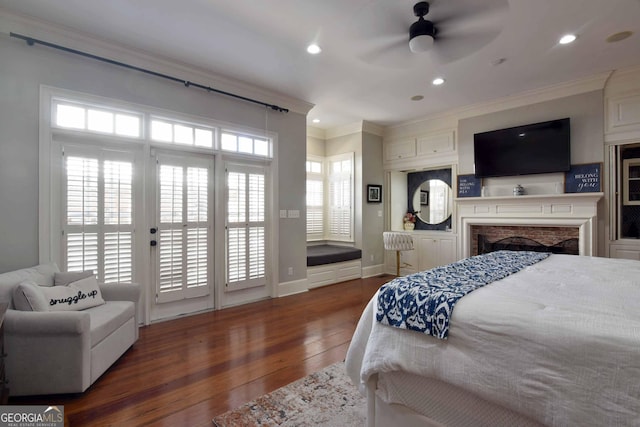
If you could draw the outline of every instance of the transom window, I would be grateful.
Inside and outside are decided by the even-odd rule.
[[[272,157],[271,152],[271,145],[268,139],[256,137],[248,135],[223,131],[221,134],[221,150],[264,157]]]
[[[177,123],[161,119],[151,119],[151,139],[157,141],[207,148],[213,148],[214,142],[214,128],[210,128],[202,126],[193,125],[182,123]]]
[[[56,127],[72,129],[127,137],[140,138],[142,134],[141,129],[142,120],[140,115],[133,113],[100,107],[94,107],[59,101],[54,102],[54,118],[53,122]]]

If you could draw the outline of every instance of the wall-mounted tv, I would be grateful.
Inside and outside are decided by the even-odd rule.
[[[563,172],[570,170],[570,118],[549,121],[474,134],[474,150],[475,176],[480,178]]]

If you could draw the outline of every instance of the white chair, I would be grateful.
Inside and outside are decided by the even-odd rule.
[[[397,269],[396,276],[400,276],[400,251],[408,251],[414,249],[413,239],[411,235],[407,233],[397,232],[383,232],[383,238],[385,250],[396,250],[396,263]]]

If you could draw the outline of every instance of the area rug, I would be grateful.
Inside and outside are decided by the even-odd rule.
[[[359,426],[365,426],[366,408],[366,403],[365,399],[351,382],[346,373],[344,363],[340,362],[258,398],[235,409],[214,418],[212,423],[217,427],[282,426],[326,426],[330,427]]]

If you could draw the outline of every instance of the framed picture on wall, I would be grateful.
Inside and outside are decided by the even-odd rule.
[[[381,185],[374,185],[371,184],[367,185],[367,202],[370,203],[381,203],[382,199],[381,197],[382,187]]]
[[[428,206],[429,204],[429,191],[421,190],[420,193],[420,205],[423,206]]]

